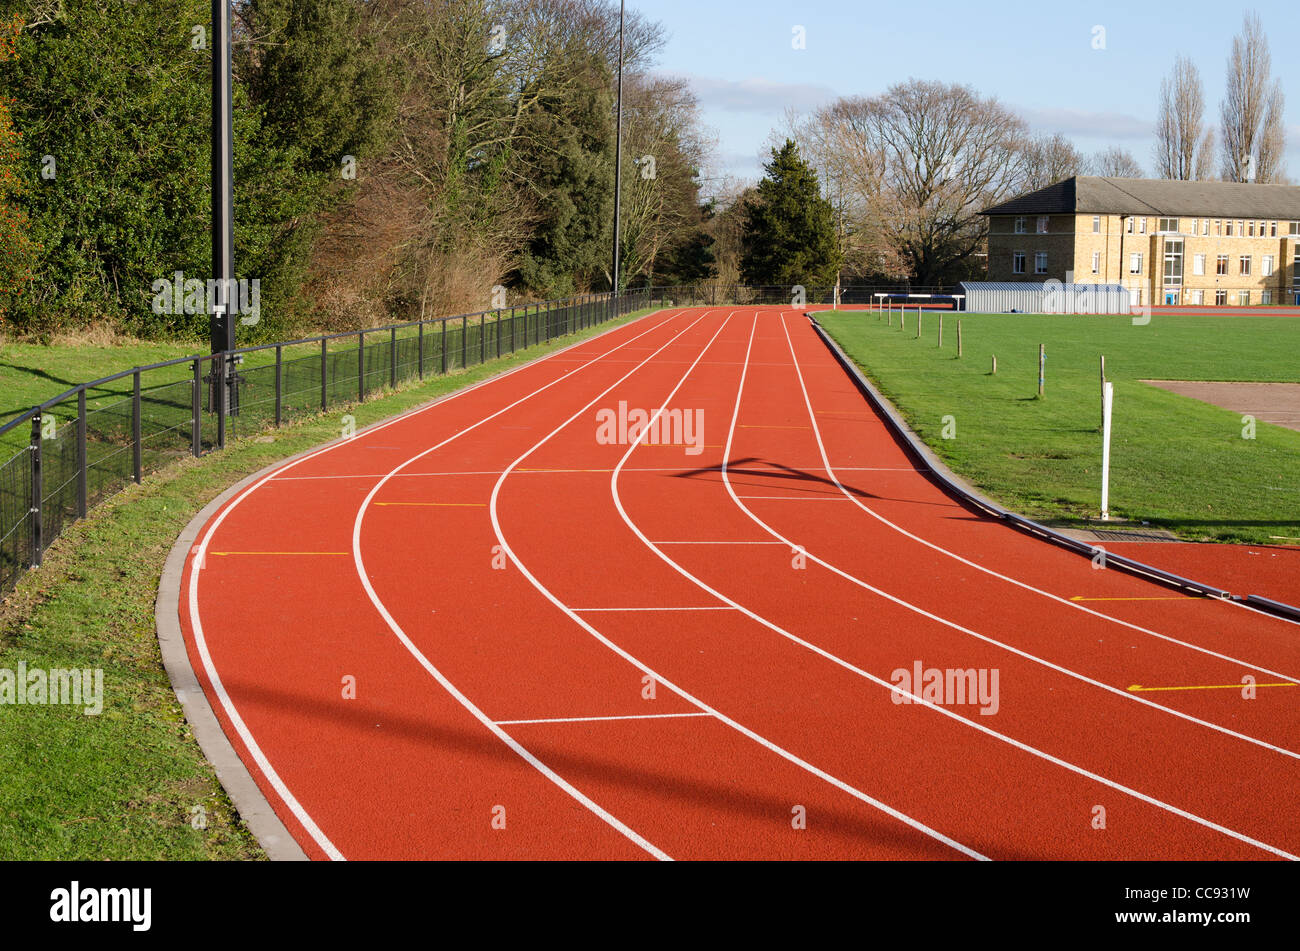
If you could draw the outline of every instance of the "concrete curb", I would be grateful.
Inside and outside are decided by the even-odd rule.
[[[242,819],[270,859],[277,861],[304,861],[309,859],[272,807],[227,736],[190,662],[180,623],[181,585],[186,558],[204,526],[225,503],[262,477],[296,460],[349,440],[339,438],[285,457],[242,479],[219,494],[189,521],[178,537],[165,562],[155,603],[155,624],[164,667],[197,742]],[[504,370],[359,429],[352,439],[372,428],[430,408],[446,400],[538,362],[563,353],[669,309],[663,308]]]

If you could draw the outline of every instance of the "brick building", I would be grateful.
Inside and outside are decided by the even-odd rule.
[[[1077,176],[986,209],[981,213],[989,218],[988,281],[1041,282],[1051,279],[1081,283],[1119,283],[1128,288],[1135,304],[1300,305],[1300,187],[1201,181],[1194,182]]]

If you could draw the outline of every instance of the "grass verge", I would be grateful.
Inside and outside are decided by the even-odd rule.
[[[240,439],[200,459],[181,459],[107,500],[66,532],[48,549],[42,569],[29,573],[0,605],[0,669],[102,668],[105,702],[99,715],[86,716],[80,707],[0,704],[0,859],[253,859],[265,856],[239,819],[193,737],[163,668],[154,625],[154,605],[163,564],[180,531],[207,502],[233,483],[275,462],[338,437],[340,413],[351,413],[360,428],[646,314],[648,310],[460,372],[437,377],[258,436]]]
[[[1250,439],[1242,415],[1152,387],[1143,379],[1300,382],[1300,320],[1286,317],[1156,315],[1148,326],[1135,326],[1129,317],[962,314],[963,358],[956,357],[957,314],[945,314],[943,347],[938,347],[938,314],[926,313],[918,340],[915,311],[907,315],[906,331],[871,312],[818,313],[819,321],[903,415],[916,433],[956,472],[1008,508],[1058,526],[1098,528],[1101,448],[1099,358],[1106,356],[1106,374],[1116,389],[1111,474],[1111,517],[1164,528],[1188,539],[1286,545],[1300,539],[1300,432],[1258,422]],[[1047,346],[1045,396],[1037,398],[1038,344]]]

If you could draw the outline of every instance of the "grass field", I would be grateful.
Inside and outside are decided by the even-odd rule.
[[[1300,432],[1258,422],[1253,440],[1245,438],[1241,415],[1149,386],[1142,379],[1300,382],[1300,319],[1286,317],[1155,315],[1147,325],[1134,325],[1129,317],[961,314],[964,357],[956,358],[957,314],[945,314],[943,349],[937,345],[938,314],[927,313],[917,340],[915,310],[907,315],[906,331],[875,313],[842,311],[819,313],[818,320],[897,407],[922,439],[954,470],[1010,509],[1056,524],[1080,526],[1099,515],[1101,459],[1099,357],[1105,355],[1107,378],[1116,386],[1111,478],[1111,517],[1166,528],[1187,539],[1283,544],[1300,542]],[[1037,398],[1038,344],[1047,346],[1045,396]],[[954,417],[955,438],[944,438],[944,416]],[[997,355],[997,375],[990,374],[992,356]]]
[[[518,364],[626,322],[645,311],[463,371],[439,377],[251,438],[239,439],[201,459],[183,457],[105,501],[54,541],[40,570],[29,573],[0,605],[0,668],[102,668],[104,676],[104,710],[92,717],[73,707],[0,705],[0,859],[234,859],[263,857],[260,848],[243,827],[192,736],[162,665],[154,624],[154,605],[163,564],[177,535],[206,502],[238,480],[282,458],[339,437],[345,412],[361,428]],[[95,374],[85,354],[81,366]]]

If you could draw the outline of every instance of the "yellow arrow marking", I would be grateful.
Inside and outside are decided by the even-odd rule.
[[[1296,687],[1300,685],[1294,682],[1281,682],[1279,683],[1264,683],[1248,684],[1244,683],[1221,685],[1167,686],[1163,687],[1146,687],[1139,685],[1131,685],[1126,689],[1131,692],[1199,690],[1218,689],[1240,689],[1244,687]]]

